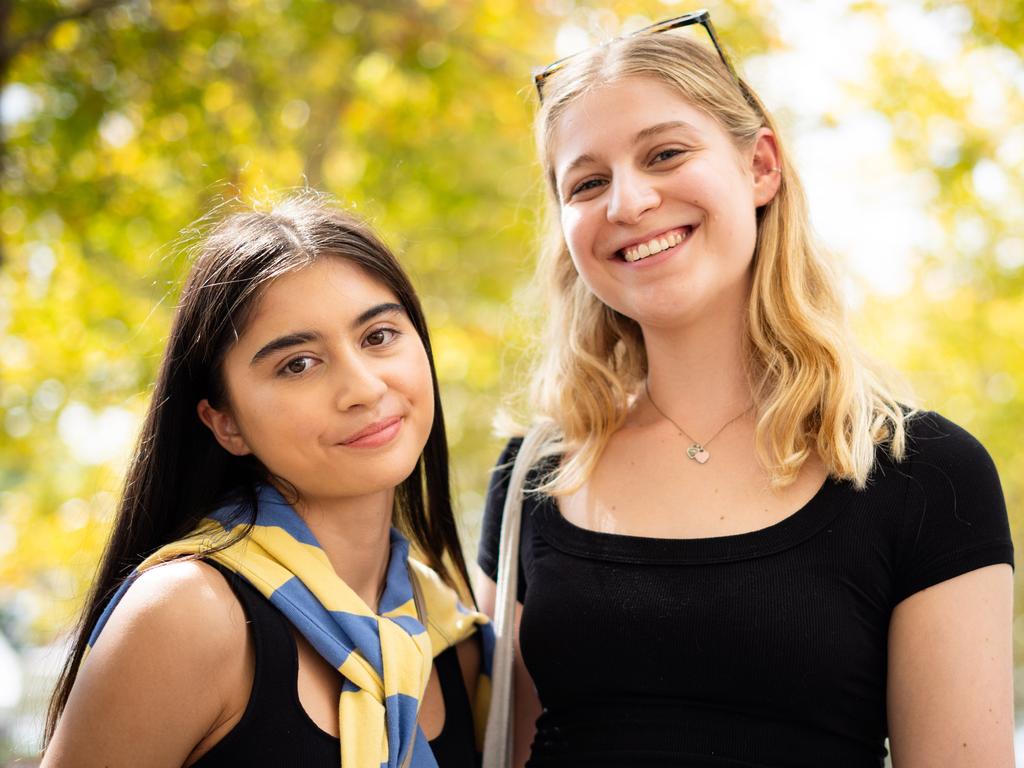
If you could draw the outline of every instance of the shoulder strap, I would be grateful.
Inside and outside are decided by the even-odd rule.
[[[514,653],[515,610],[518,576],[520,527],[524,482],[544,436],[542,430],[535,427],[527,433],[515,458],[504,503],[500,539],[494,623],[496,638],[492,670],[492,695],[486,730],[482,768],[506,768],[510,767],[513,742],[514,686],[513,679]]]

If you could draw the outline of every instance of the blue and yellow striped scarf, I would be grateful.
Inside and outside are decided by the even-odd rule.
[[[480,742],[490,691],[490,663],[494,637],[485,615],[462,607],[456,595],[432,569],[409,556],[409,543],[396,529],[391,531],[391,553],[378,615],[338,576],[307,525],[271,485],[260,488],[255,525],[243,539],[213,554],[208,551],[236,534],[237,506],[223,507],[203,520],[194,533],[162,548],[145,560],[115,593],[90,636],[88,647],[93,647],[114,608],[138,574],[155,565],[184,555],[199,555],[219,563],[245,578],[280,610],[325,660],[345,678],[339,703],[341,764],[345,768],[376,766],[391,768],[437,768],[435,758],[416,720],[419,706],[436,655],[480,630],[484,660],[473,708]],[[417,599],[428,617],[425,628],[417,614]]]

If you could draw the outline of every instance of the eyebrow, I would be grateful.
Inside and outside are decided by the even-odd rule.
[[[592,155],[587,154],[583,154],[574,159],[564,170],[562,175],[563,179],[579,166],[595,161]]]
[[[681,120],[679,121],[669,121],[657,124],[643,129],[636,134],[633,141],[634,144],[664,132],[676,129],[682,129],[693,132],[697,129],[691,124]]]
[[[300,331],[279,337],[269,342],[257,351],[251,360],[249,365],[254,365],[274,353],[287,348],[322,339],[321,334],[311,331]]]
[[[317,331],[303,330],[287,334],[270,341],[258,350],[250,361],[250,365],[254,365],[269,356],[279,351],[314,341],[321,341],[324,337]],[[349,326],[354,329],[383,314],[401,313],[406,314],[405,308],[400,304],[392,302],[386,302],[374,306],[361,313]]]
[[[391,302],[386,302],[373,306],[362,313],[355,319],[351,325],[353,329],[383,314],[391,314],[395,313],[406,314],[405,307],[399,303]]]

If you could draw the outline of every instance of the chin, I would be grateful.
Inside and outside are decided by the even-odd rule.
[[[412,456],[391,454],[360,462],[336,462],[324,466],[312,476],[308,471],[303,479],[292,483],[298,491],[300,498],[339,499],[365,497],[392,492],[414,472],[420,455],[418,451]]]
[[[642,328],[675,328],[691,324],[702,316],[702,310],[698,303],[683,297],[674,297],[670,299],[663,299],[659,297],[641,304],[633,303],[619,307],[609,304],[612,309],[634,321]]]
[[[414,472],[416,465],[416,459],[408,462],[400,462],[396,460],[385,467],[369,467],[359,470],[352,471],[339,485],[345,485],[341,495],[360,496],[392,491],[407,479]]]
[[[634,320],[643,328],[670,330],[677,329],[697,324],[704,314],[698,309],[688,310],[684,307],[676,306],[660,312],[647,309]]]

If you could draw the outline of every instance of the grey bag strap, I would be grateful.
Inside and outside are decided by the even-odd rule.
[[[500,538],[494,624],[496,639],[492,669],[492,694],[485,736],[482,768],[510,768],[512,761],[514,722],[514,639],[519,557],[519,547],[523,493],[526,476],[543,436],[542,429],[533,428],[526,435],[514,461],[504,504]]]

